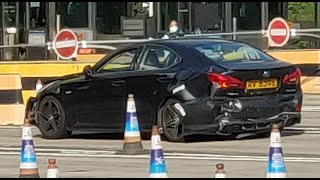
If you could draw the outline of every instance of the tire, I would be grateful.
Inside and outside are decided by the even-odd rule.
[[[159,113],[160,113],[160,117],[159,121],[161,121],[161,125],[163,129],[163,134],[168,141],[173,142],[183,142],[185,141],[185,137],[181,135],[181,131],[183,127],[183,126],[181,123],[184,117],[180,115],[180,113],[172,106],[176,103],[181,103],[177,100],[173,99],[169,99],[163,106],[160,110]],[[170,121],[174,121],[172,125],[167,124],[169,123],[172,122]]]
[[[71,135],[71,131],[67,131],[66,120],[66,115],[64,110],[61,104],[58,99],[52,96],[46,96],[40,101],[39,112],[38,114],[37,112],[38,123],[38,127],[42,134],[44,138],[49,139],[57,139],[69,137]]]

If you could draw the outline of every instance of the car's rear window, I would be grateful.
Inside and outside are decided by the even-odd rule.
[[[210,42],[206,43],[203,43],[199,45],[199,44],[193,46],[197,51],[204,55],[208,58],[214,61],[267,61],[274,60],[273,58],[267,55],[261,51],[250,46],[245,44],[240,43],[220,42]]]

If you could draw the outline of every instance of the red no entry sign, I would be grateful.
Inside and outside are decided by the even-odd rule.
[[[268,32],[269,44],[270,46],[281,47],[285,45],[288,41],[290,37],[290,29],[287,23],[284,19],[280,18],[275,18],[269,23]]]
[[[74,32],[68,29],[62,29],[56,36],[53,43],[55,48],[54,49],[56,53],[60,58],[65,59],[69,59],[75,57],[77,53],[78,47],[77,37]]]

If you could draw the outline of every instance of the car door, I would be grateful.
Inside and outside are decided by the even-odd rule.
[[[77,118],[83,130],[87,127],[97,129],[105,129],[117,131],[121,130],[122,121],[125,120],[127,96],[128,96],[127,85],[125,74],[133,70],[136,57],[140,52],[140,48],[133,48],[131,49],[127,49],[120,52],[109,59],[106,62],[96,69],[93,75],[85,81],[76,85],[78,101],[79,102],[77,110]]]
[[[128,90],[129,93],[135,94],[135,99],[137,108],[138,118],[141,125],[142,129],[149,129],[154,122],[156,122],[157,112],[158,107],[161,101],[170,95],[168,88],[170,85],[176,74],[178,66],[177,66],[180,61],[179,56],[173,51],[162,46],[153,45],[151,46],[146,45],[144,53],[140,57],[137,65],[138,69],[135,73],[131,75],[126,78]]]

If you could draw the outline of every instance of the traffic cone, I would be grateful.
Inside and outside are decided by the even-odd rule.
[[[280,134],[279,125],[274,124],[272,127],[272,129],[270,139],[270,144],[269,157],[266,176],[268,178],[286,178],[287,176],[283,153],[282,148],[281,136]]]
[[[42,83],[40,79],[38,79],[36,85],[36,92],[37,92],[43,87]]]
[[[144,149],[141,141],[141,137],[140,133],[138,120],[136,110],[134,98],[134,94],[129,94],[128,96],[127,107],[127,111],[126,115],[125,124],[124,141],[123,150],[118,152],[118,154],[144,154],[148,153],[148,151]]]
[[[40,178],[38,171],[38,167],[36,155],[34,149],[33,138],[31,126],[30,121],[28,118],[26,118],[22,129],[22,147],[20,159],[20,173],[19,178]]]
[[[218,164],[216,164],[215,178],[226,178],[226,173],[224,169],[224,164],[220,163]]]
[[[163,154],[163,149],[161,144],[161,140],[160,136],[158,132],[157,126],[153,126],[152,131],[151,143],[150,162],[149,174],[149,178],[168,178],[166,165],[165,162]]]
[[[48,159],[47,175],[47,178],[59,178],[59,173],[58,168],[56,163],[56,159]]]

